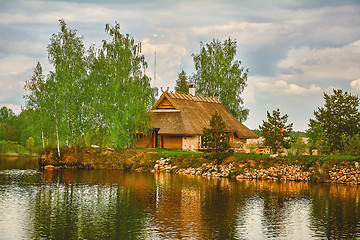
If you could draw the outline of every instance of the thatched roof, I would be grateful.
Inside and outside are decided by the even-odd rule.
[[[167,91],[163,91],[163,93],[150,112],[151,122],[152,127],[159,129],[159,134],[184,135],[202,135],[204,127],[209,128],[210,126],[210,119],[213,113],[218,112],[222,117],[226,126],[226,131],[233,132],[240,138],[258,138],[258,136],[239,121],[230,114],[221,103],[218,97],[205,97],[197,95],[193,96],[189,94],[180,94]]]

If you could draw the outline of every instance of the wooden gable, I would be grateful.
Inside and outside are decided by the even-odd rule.
[[[164,98],[157,107],[156,109],[175,109],[175,108],[167,98]]]
[[[178,109],[173,102],[169,96],[164,92],[159,99],[155,104],[153,108],[151,109],[153,110],[157,109],[162,110],[160,109],[169,110],[178,110]]]

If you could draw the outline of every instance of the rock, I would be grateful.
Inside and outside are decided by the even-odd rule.
[[[159,164],[155,164],[154,169],[156,171],[160,170],[159,169]]]
[[[46,165],[44,168],[44,169],[49,170],[53,170],[55,167],[52,165]]]

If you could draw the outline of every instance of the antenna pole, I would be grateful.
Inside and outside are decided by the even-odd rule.
[[[156,87],[156,50],[155,52],[154,67],[154,87]]]

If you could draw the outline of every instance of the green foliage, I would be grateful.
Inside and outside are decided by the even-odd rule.
[[[333,95],[331,95],[324,93],[324,97],[325,103],[323,107],[319,107],[317,111],[314,111],[315,119],[310,119],[308,134],[312,138],[312,142],[314,147],[317,145],[323,148],[322,153],[333,153],[341,151],[344,147],[343,137],[350,138],[355,135],[360,133],[360,112],[358,108],[360,103],[359,97],[355,95],[352,95],[347,92],[340,89],[333,89]]]
[[[106,130],[98,128],[97,129],[93,129],[89,131],[85,134],[84,141],[85,146],[90,147],[88,146],[95,145],[96,145],[100,147],[108,147],[112,146],[111,138],[109,133]]]
[[[130,147],[137,132],[146,133],[150,128],[150,122],[149,117],[146,113],[154,101],[156,90],[151,88],[149,79],[145,74],[147,64],[144,57],[141,53],[141,45],[128,35],[121,34],[119,23],[112,27],[107,24],[104,31],[110,36],[110,40],[103,40],[100,48],[96,49],[92,46],[86,52],[83,42],[83,37],[77,36],[77,31],[68,28],[64,20],[60,20],[60,32],[52,35],[47,49],[49,61],[55,70],[48,73],[46,79],[43,74],[41,64],[37,63],[32,76],[25,86],[27,92],[25,96],[27,113],[22,118],[19,124],[21,130],[17,133],[23,145],[28,137],[33,136],[36,144],[40,141],[45,148],[56,139],[59,151],[60,145],[75,146],[83,146],[87,143],[103,146],[113,146],[117,148]],[[27,127],[27,121],[32,118],[32,127]],[[33,114],[28,115],[32,110]]]
[[[252,131],[257,135],[260,137],[263,136],[260,134],[262,134],[261,130],[257,129],[253,129],[250,131]]]
[[[61,32],[53,34],[48,45],[48,55],[49,61],[55,69],[51,83],[51,87],[55,94],[55,101],[56,107],[55,112],[58,119],[58,126],[66,137],[68,144],[75,145],[75,140],[81,133],[84,114],[82,114],[83,92],[87,74],[85,56],[85,50],[82,37],[77,36],[77,31],[68,28],[64,20],[59,20]]]
[[[189,93],[189,89],[188,82],[186,74],[184,70],[182,70],[178,75],[178,79],[176,80],[175,91],[179,93]]]
[[[33,137],[29,137],[26,141],[26,148],[31,152],[32,152],[35,146],[35,142]]]
[[[25,109],[19,114],[17,124],[17,139],[20,144],[24,146],[26,145],[26,141],[29,137],[33,137],[35,141],[35,145],[40,143],[41,141],[41,130],[42,125],[37,121],[38,119],[37,115],[39,112],[29,108],[30,109]]]
[[[345,155],[358,156],[360,156],[360,134],[357,134],[350,137],[343,136],[342,139],[343,151],[341,152]]]
[[[16,116],[12,110],[13,109],[8,108],[4,106],[0,110],[0,123],[5,123],[10,125],[14,125],[15,122],[13,121],[16,121]]]
[[[40,62],[39,61],[34,69],[34,72],[29,81],[25,82],[25,89],[29,93],[23,96],[26,100],[26,108],[28,109],[35,110],[32,125],[34,129],[33,133],[35,137],[41,135],[42,146],[43,148],[48,147],[48,141],[45,141],[46,138],[49,139],[53,130],[53,118],[52,114],[54,110],[54,101],[51,97],[54,93],[51,94],[49,89],[51,81],[47,82],[45,80]]]
[[[302,131],[291,131],[290,134],[290,136],[294,137],[303,136],[301,137],[306,137],[307,135],[307,133]]]
[[[293,155],[302,155],[308,153],[309,150],[308,145],[309,144],[305,143],[303,137],[300,135],[293,137],[292,135],[291,140],[291,146],[289,150],[292,154]]]
[[[15,141],[17,140],[16,128],[7,123],[0,123],[0,140],[4,140]]]
[[[150,119],[147,113],[154,101],[155,90],[150,87],[150,79],[144,74],[147,64],[143,55],[141,55],[141,44],[136,42],[131,36],[120,34],[120,27],[118,23],[112,27],[107,24],[105,30],[111,38],[110,40],[104,40],[102,48],[98,50],[98,53],[93,52],[90,56],[90,66],[88,99],[90,98],[89,110],[91,115],[89,126],[90,125],[94,128],[98,127],[102,130],[106,129],[111,137],[114,147],[119,148],[129,147],[134,140],[134,136],[139,132],[146,133],[150,128]]]
[[[17,143],[16,141],[10,141],[0,140],[0,153],[3,154],[16,154],[14,155],[22,154],[26,154],[27,152],[25,148]]]
[[[329,153],[329,149],[327,144],[328,140],[321,127],[319,123],[314,121],[310,119],[309,129],[307,131],[307,135],[309,136],[310,140],[310,148],[313,149],[317,149],[320,155],[321,154],[325,154]]]
[[[229,156],[229,155],[233,154],[233,150],[232,150],[229,142],[228,141],[228,136],[225,132],[225,124],[222,119],[221,115],[216,112],[211,116],[210,123],[210,128],[203,128],[203,145],[207,154],[208,158],[215,160],[216,164],[221,164],[222,160]]]
[[[282,147],[288,147],[286,146],[290,144],[284,139],[289,136],[289,135],[292,130],[293,123],[286,125],[288,119],[288,115],[286,114],[282,116],[280,115],[280,111],[278,108],[277,110],[273,110],[273,115],[271,115],[267,110],[267,122],[263,121],[263,124],[259,126],[260,130],[262,131],[262,135],[265,139],[265,146],[269,146],[272,148],[272,152],[275,153]]]
[[[235,60],[236,54],[236,41],[232,41],[230,37],[222,43],[218,40],[213,40],[212,42],[205,44],[201,41],[200,46],[200,54],[192,54],[196,72],[192,77],[198,87],[197,91],[199,94],[213,96],[220,96],[221,101],[224,106],[233,116],[241,121],[246,121],[249,111],[242,106],[244,102],[240,95],[243,91],[246,85],[248,69],[241,68],[241,61]]]

